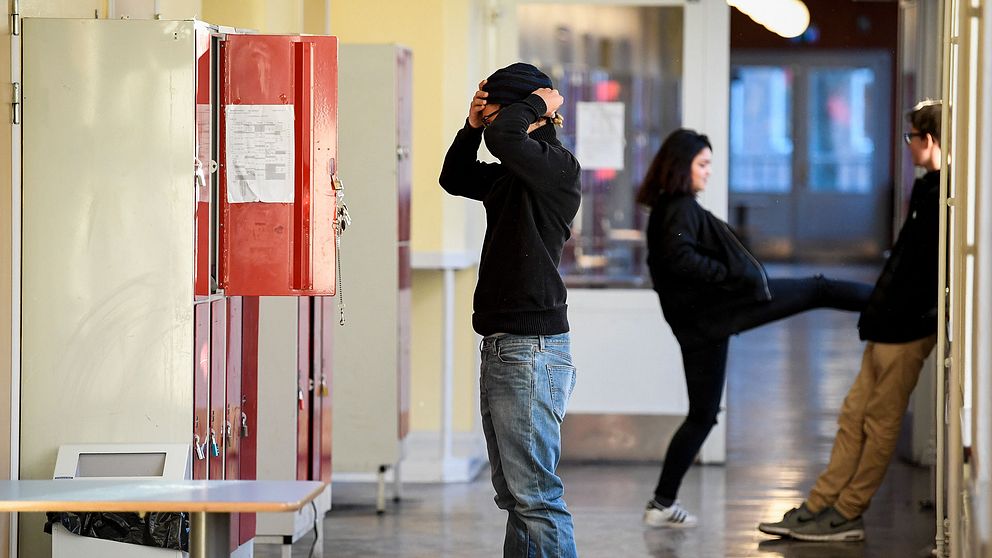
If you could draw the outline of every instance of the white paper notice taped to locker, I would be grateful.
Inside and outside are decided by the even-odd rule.
[[[624,104],[620,102],[577,102],[576,107],[576,157],[583,170],[607,169],[620,170],[624,169],[625,125],[624,115],[625,109]]]
[[[227,197],[229,203],[261,202],[268,203],[293,203],[295,196],[294,106],[290,105],[228,105],[225,112],[226,126]]]

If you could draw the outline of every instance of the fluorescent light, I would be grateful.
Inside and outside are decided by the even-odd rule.
[[[799,0],[727,0],[728,5],[735,7],[743,13],[772,32],[786,38],[792,38],[800,35],[809,27],[810,17],[809,10],[803,1]]]

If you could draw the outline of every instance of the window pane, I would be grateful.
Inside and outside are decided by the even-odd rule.
[[[547,71],[566,100],[561,109],[565,126],[556,132],[563,144],[581,159],[582,206],[572,224],[572,235],[565,247],[559,268],[569,287],[649,287],[651,283],[646,266],[646,245],[644,234],[648,213],[634,201],[640,183],[663,138],[681,125],[682,32],[683,16],[682,7],[639,7],[541,3],[518,5],[517,14],[520,31],[520,58]],[[599,160],[602,169],[583,162],[578,143],[599,139],[577,130],[579,102],[623,104],[622,164],[615,164],[620,154],[610,158],[612,166]],[[609,146],[617,150],[616,136]],[[587,142],[582,150],[589,154]]]
[[[793,144],[790,114],[792,101],[792,75],[786,68],[763,66],[736,66],[731,84],[730,133],[730,190],[735,193],[771,193],[784,194],[790,192],[792,187],[792,166]]]
[[[867,126],[869,116],[868,109],[876,80],[874,71],[868,68],[815,68],[810,70],[810,102],[809,109],[810,135],[808,148],[810,167],[810,190],[817,192],[829,192],[867,194],[872,191],[872,171],[876,149]]]

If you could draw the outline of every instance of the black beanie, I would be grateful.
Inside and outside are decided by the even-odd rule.
[[[551,79],[545,74],[532,65],[521,62],[517,62],[495,72],[487,78],[487,82],[483,88],[489,95],[486,99],[488,103],[494,103],[502,105],[506,105],[521,101],[534,91],[541,88],[554,88]]]

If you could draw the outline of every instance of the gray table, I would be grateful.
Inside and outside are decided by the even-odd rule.
[[[312,500],[323,490],[325,483],[316,481],[194,481],[73,479],[69,480],[34,480],[0,481],[0,512],[187,512],[191,513],[190,558],[228,558],[229,554],[230,513],[277,512],[296,512]]]

